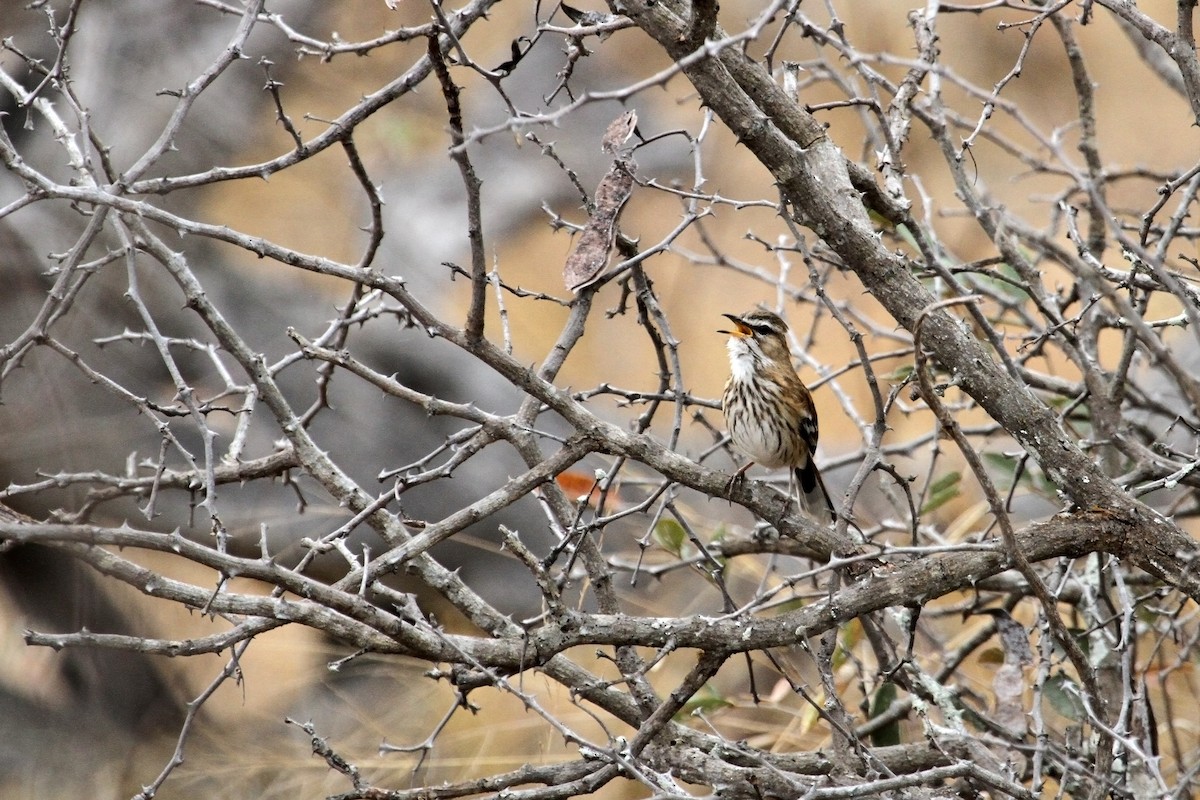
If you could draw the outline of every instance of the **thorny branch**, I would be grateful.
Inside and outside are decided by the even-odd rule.
[[[319,35],[317,17],[205,0],[195,9],[220,35],[198,39],[190,74],[171,72],[161,114],[123,117],[138,135],[121,137],[77,42],[97,24],[81,3],[29,11],[51,21],[46,41],[4,38],[0,94],[11,109],[0,132],[0,222],[13,290],[0,345],[6,431],[89,429],[95,446],[13,445],[0,500],[0,559],[38,547],[155,608],[198,610],[205,632],[35,625],[25,643],[65,651],[102,648],[143,656],[227,658],[189,705],[139,796],[150,798],[184,773],[220,689],[272,631],[308,629],[337,643],[330,670],[349,673],[375,660],[424,665],[422,688],[400,687],[409,717],[384,716],[343,739],[295,721],[332,771],[321,791],[341,797],[572,797],[628,780],[660,796],[685,795],[684,782],[723,796],[920,797],[927,786],[963,796],[1190,796],[1198,776],[1191,664],[1200,640],[1198,550],[1189,532],[1200,511],[1200,300],[1195,156],[1118,156],[1098,75],[1109,58],[1147,67],[1184,118],[1200,119],[1200,74],[1189,2],[1166,24],[1128,2],[936,4],[864,19],[852,3],[745,5],[632,0],[599,10],[431,2],[421,22],[386,3],[388,26],[345,38]],[[736,462],[719,416],[719,314],[762,302],[789,317],[797,363],[822,399],[822,466],[844,513],[827,529],[802,515],[778,475],[730,482]],[[481,760],[464,773],[449,770],[459,712],[498,731],[520,769]],[[206,151],[197,138],[217,109],[253,150]],[[354,201],[324,206],[320,236],[283,224],[341,189]],[[360,766],[372,748],[411,765],[412,785]],[[313,186],[259,218],[253,204],[300,174]],[[1099,50],[1088,33],[1099,16],[1127,36]],[[562,259],[574,249],[593,267],[564,288]],[[531,732],[510,730],[504,704],[521,708]],[[421,113],[436,143],[399,128]],[[488,17],[513,35],[496,43],[476,23]],[[390,72],[333,72],[387,57]]]

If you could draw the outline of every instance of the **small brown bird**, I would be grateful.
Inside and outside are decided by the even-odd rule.
[[[818,441],[818,417],[811,395],[793,367],[786,339],[787,325],[778,315],[764,310],[755,310],[740,316],[724,314],[734,325],[734,329],[718,331],[729,335],[728,348],[731,374],[723,393],[722,407],[732,444],[752,460],[735,473],[734,480],[739,479],[754,462],[768,468],[789,467],[793,470],[803,508],[818,521],[829,522],[836,516],[831,499],[813,459]]]

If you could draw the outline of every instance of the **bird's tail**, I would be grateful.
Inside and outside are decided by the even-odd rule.
[[[795,474],[800,502],[804,510],[815,520],[820,523],[828,524],[836,519],[836,511],[822,477],[813,460],[810,456],[805,465],[795,468]]]

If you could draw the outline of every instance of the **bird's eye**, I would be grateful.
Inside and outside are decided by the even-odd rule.
[[[772,333],[772,329],[769,325],[751,325],[751,327],[756,335],[763,336],[768,335]]]

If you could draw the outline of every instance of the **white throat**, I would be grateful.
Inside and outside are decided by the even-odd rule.
[[[732,381],[743,383],[748,383],[752,381],[756,370],[756,364],[760,359],[749,339],[740,337],[731,336],[727,343],[731,372]]]

